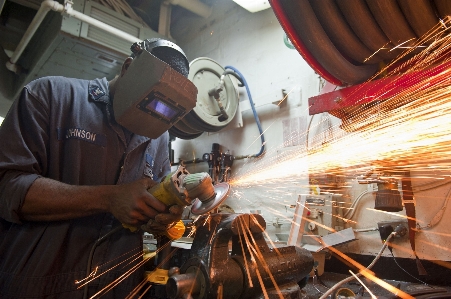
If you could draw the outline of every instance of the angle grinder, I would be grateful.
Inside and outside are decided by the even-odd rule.
[[[224,182],[213,185],[212,180],[209,174],[205,172],[190,174],[183,165],[180,165],[176,171],[168,175],[159,183],[148,190],[154,197],[169,207],[175,205],[185,208],[187,206],[192,205],[191,209],[191,213],[195,215],[201,215],[209,212],[218,207],[228,196],[230,189],[230,185]],[[179,221],[170,227],[166,232],[166,236],[173,240],[178,239],[183,236],[185,229],[183,222]],[[124,225],[124,227],[134,230],[138,229]]]
[[[177,205],[184,207],[192,204],[191,212],[195,215],[199,215],[204,214],[216,208],[224,201],[228,194],[230,189],[229,184],[224,182],[213,185],[212,180],[209,174],[205,172],[190,174],[182,164],[175,172],[165,177],[162,182],[150,188],[149,191],[153,196],[168,206]]]
[[[177,205],[183,208],[192,204],[191,213],[195,215],[199,215],[207,213],[218,207],[228,196],[230,189],[229,184],[224,182],[213,185],[212,180],[209,174],[205,172],[190,174],[183,165],[180,165],[176,171],[168,175],[158,184],[152,187],[148,190],[152,195],[167,206]],[[171,247],[162,245],[168,242],[181,238],[185,231],[185,224],[180,220],[168,228],[165,233],[157,238],[157,247],[159,247],[158,262],[159,266],[153,271],[146,273],[145,279],[152,284],[165,285],[169,277],[168,274],[169,265],[167,257],[171,255]]]

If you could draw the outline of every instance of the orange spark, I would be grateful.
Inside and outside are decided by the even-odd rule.
[[[447,158],[451,152],[451,122],[448,116],[451,111],[451,69],[444,69],[433,76],[415,78],[418,82],[409,86],[409,82],[403,82],[407,87],[394,96],[376,104],[367,104],[350,114],[348,127],[355,129],[352,133],[344,132],[338,125],[329,127],[326,131],[311,138],[311,146],[308,150],[296,149],[273,158],[267,154],[265,161],[257,161],[251,172],[235,176],[231,182],[233,186],[242,187],[259,185],[264,187],[270,184],[298,182],[310,174],[321,173],[335,173],[334,169],[344,169],[361,165],[378,165],[401,169],[408,167],[413,170],[447,170],[451,164]],[[391,76],[422,70],[441,62],[450,60],[446,56],[451,54],[451,36],[445,33],[442,25],[432,30],[414,45],[428,44],[428,48],[389,72],[389,66],[384,70]],[[275,162],[268,164],[268,159]],[[305,136],[310,132],[300,134]]]
[[[252,241],[253,246],[249,246],[249,249],[254,252],[254,256],[256,256],[269,276],[280,298],[283,299],[283,296],[277,283],[271,272],[269,267],[266,262],[259,248],[257,243],[254,238],[248,226],[244,224],[243,220],[240,216],[239,219],[240,223],[243,230],[245,229],[244,233],[245,239],[246,237],[247,244],[250,244],[248,238]],[[255,259],[254,260],[255,270],[264,294],[265,298],[269,298],[267,294],[266,289],[264,285]]]
[[[368,210],[379,213],[382,213],[397,217],[410,220],[414,220],[418,223],[423,223],[425,222],[417,219],[418,218],[408,217],[408,216],[386,211],[374,209],[372,208],[365,208]]]
[[[399,297],[403,299],[415,299],[414,297],[393,286],[382,280],[378,278],[368,271],[366,270],[362,270],[358,273],[360,273],[367,278],[376,283],[380,286],[394,294]]]
[[[349,271],[358,282],[359,280],[359,282],[367,291],[371,296],[372,299],[377,299],[377,298],[363,282],[361,279],[350,270]]]

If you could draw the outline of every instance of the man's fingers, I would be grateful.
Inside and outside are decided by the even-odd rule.
[[[180,220],[184,209],[178,205],[174,205],[168,208],[169,212],[157,214],[154,219],[148,220],[147,224],[141,226],[141,229],[147,232],[154,234],[164,234],[169,228],[171,224],[176,222]]]
[[[144,199],[146,205],[156,211],[161,212],[165,212],[165,211],[167,208],[165,204],[157,199],[152,194],[148,193],[146,197]],[[153,218],[155,215],[150,216],[149,214],[149,217]]]
[[[169,213],[164,213],[156,215],[155,218],[156,221],[163,224],[170,224],[172,223],[180,220],[183,212],[183,208],[177,205],[172,205],[174,206],[169,207]]]
[[[144,179],[146,185],[146,189],[149,189],[158,184],[158,182],[152,180],[152,179],[145,177],[147,178],[143,178],[143,181]]]
[[[182,215],[184,210],[185,209],[177,205],[174,205],[169,208],[169,212],[174,215]]]
[[[145,221],[149,220],[150,218],[153,219],[159,214],[160,214],[160,211],[156,210],[153,206],[148,205],[147,203],[143,203],[140,208],[140,213],[141,213],[146,217]]]
[[[141,229],[147,232],[154,234],[163,234],[167,231],[168,227],[168,225],[163,224],[151,219],[151,220],[148,221],[147,224],[141,226]]]
[[[155,221],[162,224],[167,225],[168,225],[174,222],[179,221],[181,217],[180,216],[182,215],[175,215],[167,213],[163,214],[159,214],[155,217]]]

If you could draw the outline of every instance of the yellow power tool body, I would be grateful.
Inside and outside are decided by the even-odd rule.
[[[175,205],[185,208],[187,206],[192,205],[191,213],[198,215],[204,214],[218,207],[226,198],[230,190],[229,183],[220,183],[213,186],[211,177],[205,172],[190,174],[183,165],[180,165],[176,171],[168,175],[159,183],[147,190],[157,199],[169,207]],[[183,222],[179,221],[168,229],[166,236],[173,240],[182,237],[185,230]],[[133,231],[138,228],[123,225]]]
[[[173,173],[169,174],[159,183],[147,190],[152,194],[152,195],[167,206],[178,205],[184,208],[185,206],[190,205],[192,200],[189,197],[187,190],[183,186],[184,181],[186,177],[191,174],[183,166],[179,166],[177,170]]]

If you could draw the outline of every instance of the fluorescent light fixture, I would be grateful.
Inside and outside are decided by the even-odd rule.
[[[266,9],[270,7],[270,4],[268,0],[233,0],[233,1],[247,10],[252,13],[260,11]]]
[[[0,116],[0,125],[1,125],[4,119],[4,118]]]

